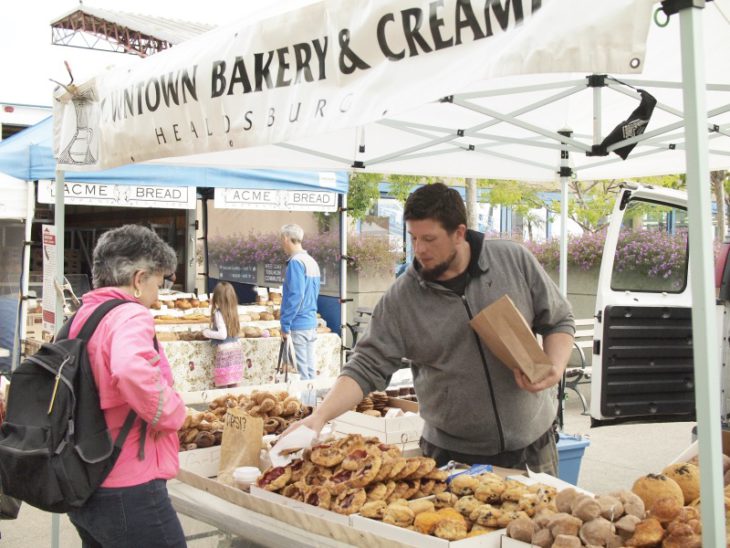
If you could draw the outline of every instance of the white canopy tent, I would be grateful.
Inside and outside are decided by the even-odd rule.
[[[128,68],[112,70],[58,96],[56,130],[60,169],[96,169],[143,161],[191,165],[341,169],[349,166],[367,171],[554,181],[561,166],[563,189],[573,172],[580,178],[608,178],[686,172],[688,184],[695,357],[703,506],[703,539],[708,547],[725,543],[720,458],[719,354],[713,322],[712,243],[710,198],[707,169],[730,165],[730,56],[725,55],[730,31],[728,0],[717,0],[705,9],[704,0],[666,0],[667,11],[681,10],[664,29],[651,25],[654,0],[555,0],[473,1],[375,0],[357,8],[341,0],[294,0],[257,4],[242,23],[219,29]],[[638,142],[628,161],[587,155],[607,132],[639,105],[636,93],[616,80],[649,91],[659,101],[645,134],[614,144],[613,148]],[[585,77],[592,74],[609,74],[609,79]],[[705,88],[705,72],[712,83]]]

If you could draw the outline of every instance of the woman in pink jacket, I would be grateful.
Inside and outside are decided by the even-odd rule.
[[[70,336],[75,337],[86,320],[99,304],[110,299],[121,299],[129,301],[111,310],[102,320],[87,345],[90,362],[99,393],[100,401],[113,440],[131,409],[138,415],[124,443],[115,466],[99,488],[81,508],[67,513],[82,539],[83,547],[181,547],[186,545],[182,528],[167,493],[166,480],[176,476],[178,469],[178,429],[182,426],[186,413],[182,398],[173,388],[173,379],[166,356],[155,340],[154,322],[148,308],[158,299],[158,290],[173,274],[177,265],[176,252],[151,230],[138,225],[128,225],[103,233],[94,250],[92,271],[94,290],[86,294],[71,327]]]

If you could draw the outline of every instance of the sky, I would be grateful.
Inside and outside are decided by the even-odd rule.
[[[79,1],[65,0],[10,0],[2,3],[3,29],[0,36],[0,102],[50,106],[53,89],[56,85],[50,79],[65,83],[69,81],[63,61],[68,61],[71,66],[76,83],[83,82],[109,66],[134,62],[133,56],[117,53],[106,53],[84,49],[51,45],[51,21],[75,9]],[[86,6],[216,25],[230,22],[238,18],[246,5],[259,0],[205,0],[127,0],[83,0]]]

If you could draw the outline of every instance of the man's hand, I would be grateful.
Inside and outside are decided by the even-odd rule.
[[[516,383],[521,389],[535,393],[551,387],[557,384],[562,378],[563,368],[554,366],[551,366],[550,373],[542,380],[533,384],[526,375],[521,370],[515,369],[513,371]]]
[[[321,419],[314,414],[299,421],[293,423],[279,436],[282,438],[287,435],[299,428],[303,426],[307,426],[312,430],[319,436],[320,433],[326,422]]]
[[[284,332],[281,332],[281,336],[283,340],[286,340],[288,338],[289,334]]]

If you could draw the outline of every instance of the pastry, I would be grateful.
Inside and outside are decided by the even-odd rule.
[[[330,506],[332,510],[340,514],[349,515],[358,512],[363,507],[366,502],[367,496],[364,489],[358,488],[360,489],[349,489],[340,493]]]
[[[444,517],[433,511],[426,511],[416,515],[414,521],[414,528],[421,533],[429,535],[432,534],[438,522],[442,520]]]
[[[257,480],[257,487],[270,491],[277,491],[285,486],[291,478],[291,469],[283,467],[269,467]]]
[[[318,445],[312,448],[310,456],[310,460],[315,464],[326,467],[331,467],[339,464],[345,459],[345,454],[333,444],[321,444],[323,445]]]
[[[434,502],[436,509],[453,507],[458,500],[458,496],[452,493],[448,492],[441,492],[443,493],[436,494],[434,498]]]
[[[648,518],[636,524],[633,536],[627,540],[626,545],[633,547],[650,547],[659,544],[663,539],[665,532],[660,522],[654,518]]]
[[[465,474],[460,474],[452,479],[449,485],[450,491],[458,496],[473,495],[476,489],[479,487],[480,483],[476,477]]]
[[[520,518],[510,522],[507,527],[506,531],[508,536],[526,543],[531,543],[533,536],[536,531],[536,527],[534,523],[531,519]]]
[[[501,481],[491,481],[485,482],[479,484],[474,493],[475,498],[476,498],[482,502],[489,504],[498,504],[501,500],[501,496],[505,489],[505,484]]]
[[[435,508],[434,504],[431,500],[421,499],[416,499],[418,500],[409,501],[408,506],[414,513],[417,517],[420,513],[427,512],[435,513]]]
[[[313,486],[308,488],[304,495],[304,501],[305,503],[325,509],[329,509],[331,505],[332,496],[329,490],[321,486]]]
[[[684,495],[681,489],[677,483],[663,474],[649,474],[636,480],[631,490],[642,499],[646,508],[651,508],[656,500],[663,498],[674,498],[681,507],[684,502]]]
[[[602,517],[598,517],[590,521],[585,522],[581,527],[579,534],[579,536],[583,542],[587,545],[606,546],[615,533],[615,527],[610,521]]]
[[[373,500],[365,503],[361,508],[359,513],[363,516],[368,518],[382,520],[388,504],[383,500]]]
[[[501,509],[488,504],[481,504],[475,508],[469,515],[470,520],[482,526],[489,527],[498,527],[499,519],[502,513]]]
[[[383,522],[401,527],[409,527],[414,521],[415,515],[411,509],[406,506],[398,504],[390,504],[386,509],[383,516]]]
[[[439,521],[433,531],[434,536],[451,541],[461,540],[467,537],[467,529],[466,524],[463,520],[459,520],[448,517]]]
[[[676,463],[666,467],[662,472],[666,476],[674,480],[679,486],[682,491],[684,498],[684,505],[688,504],[693,500],[700,496],[700,472],[698,467],[693,464],[687,463]]]

